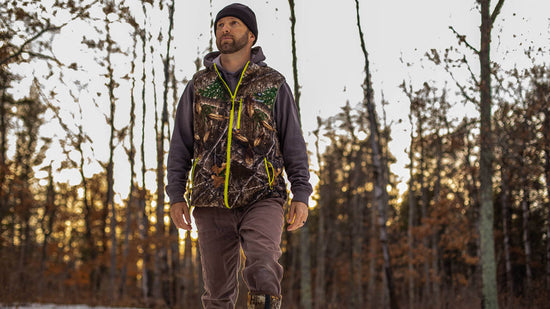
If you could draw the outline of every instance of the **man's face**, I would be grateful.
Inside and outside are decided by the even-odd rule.
[[[254,35],[250,32],[245,24],[238,18],[229,16],[221,18],[218,22],[217,21],[215,35],[216,33],[216,44],[220,52],[226,54],[230,54],[238,51],[250,44],[250,48],[254,40]]]

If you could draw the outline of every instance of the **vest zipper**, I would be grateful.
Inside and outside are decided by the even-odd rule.
[[[228,198],[228,191],[230,170],[231,160],[231,149],[232,133],[234,118],[235,99],[238,89],[242,81],[245,72],[250,62],[248,61],[245,66],[242,72],[234,93],[231,90],[219,72],[215,63],[214,62],[214,67],[216,72],[223,83],[227,89],[231,97],[231,103],[232,105],[230,115],[228,131],[227,144],[227,150],[226,169],[225,173],[224,194],[224,201],[226,208],[230,208]],[[238,122],[240,122],[240,110],[242,103],[242,98],[239,107],[239,116]]]

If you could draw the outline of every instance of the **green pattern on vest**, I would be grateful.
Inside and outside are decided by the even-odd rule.
[[[286,186],[282,176],[283,160],[280,149],[273,109],[278,90],[284,81],[284,76],[269,67],[262,67],[250,63],[243,75],[233,102],[230,93],[214,68],[207,68],[194,75],[194,163],[190,204],[195,207],[209,207],[236,208],[245,206],[266,198],[287,198]],[[228,136],[232,109],[233,115],[227,197],[227,205],[224,201],[224,190],[228,160]]]

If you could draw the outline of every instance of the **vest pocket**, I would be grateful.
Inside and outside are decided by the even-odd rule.
[[[272,189],[273,189],[273,184],[275,177],[275,173],[273,165],[264,157],[264,161],[267,175],[268,179],[269,188]],[[270,174],[270,170],[271,168],[271,172]]]

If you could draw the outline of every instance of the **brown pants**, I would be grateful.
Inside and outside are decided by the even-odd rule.
[[[234,308],[238,292],[238,274],[240,263],[240,250],[241,246],[246,257],[245,265],[242,274],[251,294],[267,294],[280,297],[283,267],[277,262],[281,255],[280,243],[284,219],[283,199],[266,199],[246,207],[234,209],[210,208],[202,207],[194,209],[193,214],[198,229],[199,241],[205,289],[202,299],[204,308]]]

